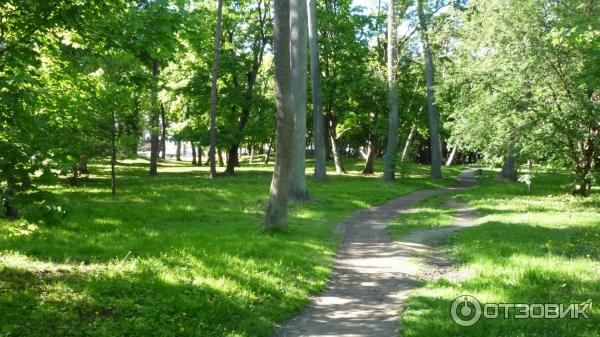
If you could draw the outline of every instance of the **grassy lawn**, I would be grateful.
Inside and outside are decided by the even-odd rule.
[[[146,160],[122,161],[118,168],[118,196],[111,196],[106,163],[91,165],[92,175],[81,186],[71,187],[65,184],[43,187],[18,199],[26,218],[11,222],[0,219],[0,336],[265,336],[271,332],[275,324],[293,316],[306,304],[309,294],[323,289],[330,272],[331,261],[339,241],[334,226],[354,211],[379,204],[391,198],[420,189],[446,186],[454,182],[450,178],[439,181],[428,179],[428,167],[412,166],[410,177],[403,182],[385,183],[377,176],[364,177],[359,174],[360,163],[348,162],[349,175],[329,177],[327,182],[316,184],[309,182],[309,189],[315,200],[291,206],[289,233],[266,235],[259,231],[271,176],[272,166],[256,164],[239,168],[237,176],[208,180],[206,169],[171,161],[161,163],[158,177],[148,178]],[[453,169],[445,172],[449,176],[459,171]]]
[[[469,190],[457,192],[456,197],[474,206],[483,218],[480,226],[466,229],[450,237],[446,246],[447,251],[457,259],[459,269],[455,276],[428,283],[411,295],[401,313],[402,336],[491,336],[600,336],[600,330],[600,211],[600,195],[597,188],[589,198],[575,198],[565,193],[569,177],[558,172],[537,174],[532,192],[528,193],[524,184],[505,184],[492,181],[493,172],[488,172],[479,185]],[[593,304],[589,319],[482,319],[472,327],[462,327],[451,321],[450,310],[452,300],[461,295],[472,295],[482,303],[579,303],[591,300]],[[453,212],[447,209],[439,197],[425,202],[420,206],[443,225],[451,223],[447,217]],[[406,221],[413,226],[431,226],[431,220],[420,215],[409,215]],[[402,230],[394,228],[395,232],[402,234]],[[505,316],[501,308],[500,317]]]

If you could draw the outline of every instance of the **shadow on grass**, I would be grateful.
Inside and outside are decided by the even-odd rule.
[[[449,247],[460,263],[459,269],[439,280],[428,284],[414,293],[407,301],[401,317],[402,336],[425,336],[429,337],[458,336],[600,336],[600,311],[595,304],[600,302],[600,244],[600,220],[596,206],[599,199],[597,193],[586,199],[577,198],[567,195],[564,186],[570,179],[567,175],[554,173],[538,173],[534,189],[530,194],[523,185],[499,183],[485,178],[478,187],[457,193],[458,198],[469,202],[486,217],[480,226],[464,229],[448,239]],[[591,299],[593,306],[588,312],[590,319],[482,319],[472,327],[461,327],[452,321],[450,311],[452,301],[460,295],[472,295],[484,303],[582,303]]]

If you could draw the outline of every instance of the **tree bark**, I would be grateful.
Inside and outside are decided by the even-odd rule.
[[[316,0],[308,0],[308,29],[310,56],[310,67],[312,87],[313,117],[313,139],[314,145],[315,167],[313,178],[316,181],[322,181],[326,179],[326,157],[325,132],[321,87],[318,36],[316,10]]]
[[[330,117],[329,120],[329,130],[331,145],[331,150],[333,157],[336,170],[336,176],[346,172],[344,168],[343,163],[341,151],[338,141],[336,126],[334,119]]]
[[[400,161],[403,163],[408,153],[408,151],[413,140],[416,128],[416,122],[412,124],[410,131],[403,149]]]
[[[274,26],[274,41],[273,45],[275,78],[275,94],[277,110],[277,146],[276,159],[273,177],[271,183],[268,204],[262,230],[287,229],[287,220],[289,189],[292,166],[294,123],[294,116],[291,89],[290,36],[290,0],[274,0],[274,11],[275,15]]]
[[[309,200],[309,195],[307,187],[305,174],[306,162],[306,117],[307,95],[307,50],[308,46],[307,33],[307,5],[306,0],[290,0],[290,9],[291,79],[291,86],[294,115],[294,134],[292,168],[292,174],[290,184],[290,198],[296,200]]]
[[[366,156],[366,159],[364,167],[362,171],[363,174],[372,174],[374,173],[375,151],[373,137],[370,133],[369,137]]]
[[[454,145],[451,152],[445,165],[447,166],[447,167],[452,165],[453,162],[458,149],[458,143]]]
[[[597,160],[598,156],[598,150],[594,140],[598,133],[598,129],[592,126],[593,127],[588,127],[589,133],[587,137],[577,142],[576,149],[576,153],[569,155],[570,158],[574,166],[575,172],[576,182],[571,189],[571,195],[587,196],[592,187],[593,180],[591,173],[595,166],[594,160]]]
[[[158,97],[158,78],[160,74],[160,66],[158,60],[154,60],[152,66],[153,83],[152,86],[152,108],[150,122],[151,147],[150,160],[150,165],[149,176],[157,176],[157,164],[159,152],[159,114],[160,116]]]
[[[397,93],[395,73],[396,71],[395,66],[397,54],[396,45],[396,33],[394,9],[395,9],[395,0],[388,0],[388,15],[387,19],[388,23],[387,33],[388,37],[387,46],[387,76],[388,98],[389,120],[388,138],[387,143],[386,152],[384,156],[384,172],[383,179],[387,181],[392,181],[395,177],[395,164],[396,154],[398,147],[398,110]]]
[[[112,114],[111,140],[111,189],[112,195],[116,195],[116,160],[117,150],[116,146],[117,136],[117,118],[116,113],[113,109]]]
[[[85,155],[80,155],[78,161],[78,170],[80,174],[89,174],[88,163],[88,157]]]
[[[162,131],[161,136],[161,159],[165,160],[166,158],[166,149],[167,121],[164,106],[161,102],[160,106],[161,122],[161,127]]]
[[[193,166],[197,165],[196,146],[195,148],[195,146],[193,142],[191,143],[192,159],[192,164]]]
[[[502,167],[501,171],[496,178],[498,180],[516,182],[518,178],[518,168],[517,164],[518,160],[518,155],[515,150],[516,143],[516,139],[510,140],[510,142],[506,153],[504,157],[503,167]]]
[[[219,149],[217,149],[218,160],[218,164],[221,168],[222,167],[224,166],[224,162],[221,150]]]
[[[210,141],[209,150],[209,177],[213,179],[217,177],[215,160],[216,140],[216,120],[217,98],[217,93],[218,89],[217,84],[220,52],[222,23],[222,10],[223,0],[217,0],[217,18],[214,43],[213,62],[211,73],[211,95],[210,118],[209,143]]]
[[[224,173],[227,175],[234,175],[235,171],[235,167],[239,167],[239,159],[238,155],[239,149],[239,145],[237,144],[232,144],[228,150],[227,161],[226,168]]]
[[[271,138],[268,145],[267,151],[265,155],[264,165],[265,163],[265,165],[269,163],[270,156],[272,148],[273,143],[273,139]]]
[[[428,30],[426,20],[423,9],[423,0],[416,0],[416,4],[420,27],[421,29],[420,33],[425,61],[425,68],[427,96],[429,124],[430,144],[431,168],[431,176],[434,178],[442,178],[441,167],[442,160],[441,157],[441,150],[440,137],[438,127],[438,118],[436,110],[434,92],[434,69],[428,36]]]
[[[177,141],[176,148],[176,159],[177,161],[181,161],[181,141]]]

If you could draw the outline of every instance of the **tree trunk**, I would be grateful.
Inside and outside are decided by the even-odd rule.
[[[510,140],[510,142],[506,153],[504,157],[504,161],[503,166],[501,171],[496,178],[498,180],[516,182],[518,178],[518,164],[517,166],[518,159],[518,155],[515,150],[516,143],[516,139]]]
[[[271,183],[268,204],[263,225],[263,230],[282,229],[287,229],[287,216],[290,178],[292,171],[293,141],[294,131],[294,116],[291,89],[290,36],[290,0],[274,0],[274,11],[275,15],[274,26],[274,41],[273,45],[275,77],[275,91],[277,110],[277,146],[276,159],[273,177]]]
[[[152,107],[150,123],[151,146],[150,161],[150,165],[149,176],[157,176],[157,164],[159,152],[159,115],[160,115],[158,99],[158,76],[160,75],[160,71],[159,64],[158,60],[154,60],[152,67],[153,82],[152,86]]]
[[[346,172],[344,168],[343,163],[341,151],[338,141],[335,121],[331,117],[330,119],[329,131],[330,135],[331,147],[331,151],[333,156],[334,162],[336,169],[336,176]]]
[[[248,147],[249,153],[249,164],[252,164],[254,159],[254,155],[255,151],[253,147],[251,146]]]
[[[595,167],[595,160],[598,160],[598,148],[595,142],[598,133],[600,132],[596,126],[590,126],[588,129],[588,135],[572,146],[572,152],[568,155],[574,167],[574,171],[576,180],[571,189],[571,194],[581,196],[587,196],[592,187],[593,178],[592,173]]]
[[[398,111],[397,92],[395,74],[396,70],[395,66],[397,54],[396,47],[396,31],[394,10],[395,4],[395,0],[388,0],[388,15],[387,19],[388,23],[387,36],[388,34],[387,53],[387,75],[388,97],[389,121],[388,137],[386,151],[384,158],[384,173],[383,177],[385,181],[390,181],[394,180],[395,172],[395,162],[398,145]]]
[[[224,166],[224,162],[221,150],[217,148],[218,160],[219,167],[223,167]]]
[[[273,139],[271,138],[268,145],[267,151],[265,155],[264,165],[265,163],[265,165],[269,163],[270,156],[272,148],[273,143]]]
[[[453,162],[458,149],[458,144],[455,144],[453,147],[451,152],[449,156],[445,165],[447,166],[447,167],[452,165]]]
[[[306,160],[306,126],[307,86],[307,50],[308,46],[307,35],[307,5],[306,0],[290,0],[290,13],[291,77],[292,100],[294,113],[294,135],[292,165],[292,174],[290,184],[290,198],[297,200],[309,200],[309,195],[307,187],[305,174]]]
[[[161,102],[160,106],[161,122],[162,131],[161,138],[161,159],[165,160],[166,158],[166,138],[167,130],[166,132],[167,126],[167,121],[164,106]]]
[[[217,18],[214,43],[213,62],[211,73],[211,95],[210,118],[209,143],[210,141],[209,150],[209,176],[212,180],[217,177],[215,160],[216,142],[216,120],[217,98],[217,93],[218,89],[217,84],[218,76],[219,60],[222,23],[222,10],[223,0],[217,0]]]
[[[113,109],[112,116],[111,141],[111,189],[112,195],[116,195],[116,172],[115,168],[116,164],[116,158],[117,150],[116,146],[117,136],[117,128],[116,130],[117,118],[116,113]]]
[[[400,161],[403,163],[408,153],[408,151],[410,148],[412,141],[413,140],[416,128],[416,121],[411,127],[410,131],[403,149]]]
[[[198,158],[197,163],[198,166],[202,166],[202,163],[203,151],[201,146],[198,146],[197,149],[197,154]]]
[[[195,146],[193,142],[191,143],[192,159],[192,164],[193,166],[197,165],[196,146],[195,148]]]
[[[310,54],[310,67],[312,86],[313,118],[313,135],[315,163],[315,169],[313,179],[316,181],[322,181],[326,179],[326,157],[325,134],[325,128],[323,112],[323,105],[322,101],[320,72],[318,36],[316,10],[316,0],[308,0],[308,30]]]
[[[226,168],[224,173],[227,175],[234,175],[234,173],[235,167],[239,167],[239,163],[238,152],[239,148],[238,144],[234,144],[228,149],[227,162]]]
[[[81,155],[79,156],[78,165],[78,170],[80,174],[89,174],[88,163],[88,157],[85,155]]]
[[[431,52],[429,44],[427,24],[423,9],[423,0],[416,0],[416,5],[421,31],[421,37],[425,62],[425,67],[427,94],[428,111],[429,123],[430,143],[431,169],[431,176],[434,178],[442,178],[441,167],[442,160],[441,157],[441,150],[440,137],[438,129],[438,119],[436,110],[434,92],[434,70]]]
[[[176,159],[177,161],[181,161],[181,141],[177,141],[176,146]]]
[[[369,137],[367,149],[366,159],[364,167],[362,171],[363,174],[372,174],[374,173],[375,151],[373,137],[372,133],[371,135],[370,133]]]

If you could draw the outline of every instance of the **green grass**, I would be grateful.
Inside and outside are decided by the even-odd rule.
[[[418,229],[426,229],[452,225],[455,213],[454,209],[446,206],[445,204],[448,199],[448,194],[443,194],[427,198],[413,206],[411,211],[400,215],[393,218],[388,228],[388,230],[392,238],[400,238],[412,231]]]
[[[209,180],[205,168],[192,168],[187,164],[170,161],[161,163],[158,177],[148,178],[146,160],[122,161],[118,167],[118,194],[114,198],[110,193],[107,163],[91,165],[92,175],[81,186],[71,187],[65,184],[42,186],[37,191],[18,197],[25,218],[12,222],[0,219],[0,336],[267,336],[276,324],[295,315],[307,304],[308,295],[323,289],[329,276],[332,261],[339,239],[335,233],[335,225],[354,211],[379,204],[393,197],[420,189],[446,186],[453,183],[453,179],[434,181],[428,178],[428,167],[413,166],[410,177],[402,183],[384,183],[377,175],[366,177],[359,174],[360,162],[346,162],[350,174],[330,177],[322,184],[308,183],[313,201],[293,204],[290,211],[290,232],[281,234],[262,234],[260,228],[273,166],[260,164],[246,165],[234,176]],[[446,170],[447,176],[457,173],[458,169]]]
[[[523,184],[503,184],[491,180],[492,172],[487,172],[485,177],[479,185],[469,190],[458,192],[456,197],[474,206],[483,218],[480,226],[466,229],[452,236],[446,247],[458,261],[458,270],[453,277],[427,283],[409,297],[401,315],[402,336],[480,336],[600,336],[600,331],[600,224],[600,197],[597,188],[589,198],[579,198],[566,195],[564,186],[569,182],[569,177],[558,172],[538,173],[532,190],[529,194]],[[453,300],[460,295],[472,295],[483,303],[579,303],[591,300],[593,304],[589,319],[526,319],[482,319],[472,327],[461,327],[451,320],[450,307]],[[443,208],[435,212],[445,212]]]

